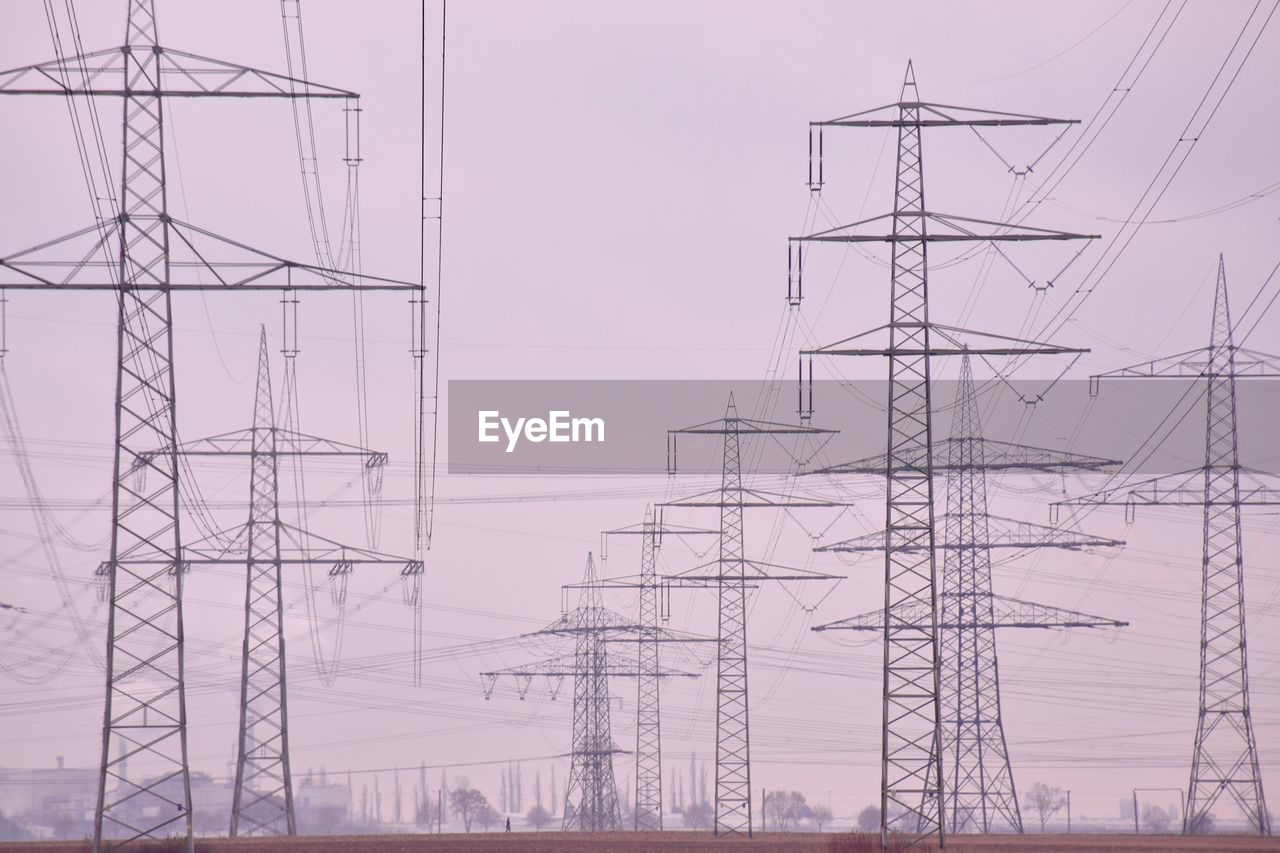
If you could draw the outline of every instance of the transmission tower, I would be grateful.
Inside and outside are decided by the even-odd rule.
[[[818,181],[810,186],[816,193],[822,184],[822,131],[827,127],[896,128],[898,136],[894,210],[888,214],[792,239],[802,250],[806,242],[888,242],[892,247],[889,324],[800,355],[872,355],[889,359],[885,566],[883,706],[881,766],[881,842],[887,848],[890,831],[943,836],[940,704],[931,409],[931,357],[969,352],[976,355],[1058,354],[1079,351],[989,334],[993,346],[964,348],[956,338],[977,333],[932,323],[929,318],[927,247],[931,242],[1065,240],[1091,237],[927,211],[924,193],[922,130],[927,127],[985,127],[1067,124],[1067,120],[929,104],[920,100],[912,67],[909,63],[898,103],[809,125],[819,131]],[[869,337],[887,332],[887,345],[876,345]],[[889,233],[870,233],[888,219]],[[790,294],[797,303],[802,292],[798,285]],[[895,614],[911,614],[911,621],[900,621]]]
[[[1203,529],[1199,707],[1183,829],[1188,834],[1206,831],[1213,806],[1226,794],[1237,804],[1250,827],[1261,835],[1270,834],[1249,700],[1241,530],[1241,506],[1280,505],[1280,491],[1266,485],[1239,463],[1235,381],[1240,377],[1280,377],[1280,357],[1236,346],[1231,321],[1224,261],[1220,255],[1209,347],[1103,373],[1093,378],[1196,378],[1205,380],[1206,410],[1205,463],[1199,468],[1118,486],[1064,501],[1066,505],[1089,506],[1124,504],[1131,515],[1135,506],[1203,506]]]
[[[672,471],[676,461],[676,436],[683,434],[721,437],[723,448],[720,488],[669,502],[663,506],[717,508],[720,513],[719,559],[705,565],[671,575],[666,583],[679,586],[716,588],[718,595],[716,768],[715,834],[751,836],[753,832],[751,788],[747,642],[747,586],[749,581],[835,581],[835,576],[750,560],[745,556],[744,509],[753,508],[835,507],[841,504],[819,497],[761,491],[744,485],[742,466],[742,439],[789,436],[829,437],[833,431],[804,426],[740,418],[731,394],[724,418],[670,432]]]
[[[0,258],[0,266],[13,280],[0,282],[0,289],[95,290],[117,293],[118,353],[116,380],[112,527],[110,551],[106,697],[93,850],[101,850],[104,837],[119,836],[122,842],[182,835],[187,851],[194,850],[187,751],[182,607],[184,547],[180,531],[172,294],[184,290],[266,291],[389,289],[421,294],[421,285],[358,275],[287,260],[173,218],[167,206],[164,105],[169,98],[327,98],[357,104],[357,94],[161,46],[153,0],[127,0],[124,46],[0,72],[0,94],[121,99],[123,145],[118,198],[103,187],[109,206],[90,226]],[[141,454],[162,450],[146,462],[148,489],[134,489],[128,476]],[[133,812],[127,804],[151,799],[156,807]],[[124,747],[113,757],[110,745],[118,738]]]
[[[490,698],[498,677],[512,677],[522,700],[536,677],[547,678],[551,697],[556,698],[564,678],[573,677],[574,693],[571,768],[564,799],[563,830],[616,831],[622,828],[612,759],[619,751],[611,734],[609,677],[653,678],[696,677],[695,673],[659,669],[655,660],[653,669],[642,669],[609,653],[608,644],[620,642],[646,644],[664,641],[687,642],[662,629],[647,629],[604,607],[593,557],[589,553],[582,582],[571,587],[579,590],[578,605],[545,628],[523,637],[566,637],[574,639],[575,651],[571,658],[563,656],[483,673],[486,699]]]
[[[940,687],[941,691],[944,818],[948,832],[961,832],[970,826],[983,833],[1006,830],[1022,833],[1023,825],[1006,745],[1001,708],[996,641],[996,628],[1121,627],[1127,623],[995,595],[992,582],[992,549],[1086,548],[1122,545],[1116,540],[991,516],[988,512],[987,471],[991,469],[1038,472],[1078,469],[1098,470],[1109,464],[1107,460],[1025,446],[990,442],[984,439],[969,357],[963,356],[951,437],[945,444],[945,460],[933,468],[947,473],[946,508],[944,516],[942,587],[940,598]],[[812,628],[819,632],[833,630],[884,632],[884,613],[876,611]],[[822,552],[883,552],[886,536],[881,532],[816,548]],[[884,474],[884,457],[832,467],[826,472]],[[911,613],[901,604],[894,611],[895,621],[908,623],[929,618],[927,613]]]
[[[718,535],[718,531],[666,524],[648,505],[642,524],[605,531],[602,535],[602,566],[607,557],[608,537],[620,535],[641,535],[640,573],[634,581],[624,578],[612,578],[598,582],[602,588],[634,588],[639,591],[637,653],[637,730],[636,734],[634,826],[636,830],[661,831],[663,827],[659,647],[667,636],[658,623],[669,619],[669,600],[663,599],[660,593],[669,591],[669,585],[663,586],[657,572],[657,557],[664,536]]]
[[[377,495],[387,454],[276,427],[266,332],[261,329],[253,427],[178,445],[180,457],[248,457],[251,470],[249,522],[229,531],[219,531],[184,546],[184,565],[246,565],[245,629],[242,646],[239,735],[229,835],[293,835],[296,829],[289,758],[282,568],[312,561],[310,557],[331,561],[330,578],[338,600],[344,598],[347,579],[356,564],[398,567],[407,584],[416,582],[424,571],[422,562],[340,544],[285,523],[280,520],[278,470],[281,457],[353,458],[377,474],[369,479]],[[147,470],[141,464],[157,454],[143,454],[137,474]]]

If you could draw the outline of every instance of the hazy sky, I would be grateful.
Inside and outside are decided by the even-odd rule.
[[[885,251],[813,251],[801,310],[786,306],[785,237],[891,210],[893,140],[882,130],[828,132],[822,213],[805,189],[807,123],[895,101],[909,57],[925,100],[1088,120],[1104,102],[1163,7],[1153,0],[1059,4],[456,2],[449,7],[442,378],[764,378],[775,365],[790,379],[795,350],[885,323]],[[645,506],[686,488],[665,480],[442,477],[426,586],[426,686],[411,687],[409,618],[392,573],[369,569],[353,577],[340,676],[332,687],[318,679],[299,581],[288,586],[294,773],[450,763],[496,798],[498,770],[467,764],[527,756],[525,780],[568,749],[570,698],[484,701],[477,673],[549,652],[488,643],[550,622],[602,529],[640,521]],[[1123,553],[1019,555],[996,565],[996,592],[1130,620],[1122,634],[1007,632],[999,638],[1006,729],[1019,787],[1040,781],[1072,789],[1076,815],[1111,815],[1132,787],[1186,787],[1195,718],[1200,544],[1197,510],[1146,510],[1127,528],[1119,511],[1091,515],[1088,529],[1128,540]],[[1223,251],[1238,313],[1274,267],[1280,192],[1208,216],[1197,216],[1275,187],[1280,38],[1274,21],[1151,218],[1054,341],[1094,349],[1071,368],[1075,377],[1206,344],[1217,255]],[[860,483],[859,506],[839,517],[748,517],[748,550],[851,577],[810,613],[823,591],[758,593],[751,619],[754,787],[796,788],[848,815],[877,796],[880,652],[811,634],[806,628],[876,606],[878,565],[810,555],[811,534],[843,538],[872,529],[882,507],[875,483]],[[57,551],[79,611],[100,635],[106,622],[91,585],[110,519],[97,500],[109,491],[114,329],[109,295],[10,295],[6,367],[41,488],[79,548],[59,539]],[[364,94],[361,238],[366,272],[411,279],[418,277],[418,4],[306,1],[310,76]],[[94,765],[99,755],[102,675],[76,646],[10,455],[0,485],[4,601],[30,609],[19,621],[0,611],[1,662],[37,677],[71,657],[63,673],[37,684],[5,683],[2,766]],[[1187,124],[1253,3],[1189,4],[1104,133],[1028,223],[1113,237]],[[288,257],[311,260],[291,117],[284,103],[177,103],[170,108],[170,209],[180,218]],[[249,426],[259,323],[280,346],[276,296],[208,294],[175,299],[180,429],[185,439]],[[0,256],[92,222],[65,108],[57,99],[1,98]],[[236,724],[240,574],[201,570],[188,581],[190,751],[195,769],[225,775]],[[411,550],[409,312],[402,296],[365,299],[371,443],[392,453],[381,548]],[[1040,296],[1003,260],[938,252],[933,319],[1009,335],[1034,331],[1068,296],[1105,248],[1097,245]],[[1274,513],[1250,512],[1245,523],[1253,713],[1267,787],[1280,797],[1280,595]],[[350,297],[305,295],[299,375],[304,430],[353,442],[357,438]],[[970,131],[940,130],[925,134],[926,199],[934,210],[993,219],[1028,193],[1074,139],[1069,133],[1021,183]],[[163,44],[259,67],[284,69],[281,26],[273,3],[158,0]],[[714,755],[714,669],[699,684],[673,684],[662,698],[668,766]],[[21,66],[53,55],[41,3],[12,0],[0,36],[0,66]],[[1044,522],[1047,500],[1097,483],[1008,478],[993,511]],[[199,486],[227,525],[242,517],[247,473],[232,465],[201,465]],[[317,125],[331,217],[341,211],[341,113],[321,103]],[[125,3],[80,4],[86,48],[118,45]],[[1054,137],[1039,129],[983,134],[1016,167],[1031,161]],[[355,542],[364,536],[355,487],[312,521]],[[1009,252],[1024,275],[1041,282],[1065,265],[1071,249],[1030,247]],[[712,633],[710,595],[677,598],[673,626]],[[307,479],[312,499],[338,492],[356,472],[325,464]],[[618,683],[615,739],[633,746],[634,685]],[[638,542],[612,543],[608,571],[634,572]],[[1249,345],[1277,350],[1277,318],[1266,317]],[[107,147],[117,156],[118,105],[102,104]],[[663,553],[669,569],[686,568],[696,556],[673,542]],[[881,379],[882,362],[819,368]],[[1056,377],[1061,361],[1023,368],[1024,378]],[[790,389],[770,416],[791,417]],[[633,771],[626,757],[616,763],[621,786]],[[608,604],[625,612],[635,598],[618,594]]]

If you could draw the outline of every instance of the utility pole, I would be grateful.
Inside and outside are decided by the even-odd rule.
[[[0,72],[0,94],[117,98],[122,104],[122,152],[119,193],[94,224],[25,250],[3,255],[0,265],[11,277],[0,289],[93,290],[116,294],[118,351],[116,370],[114,465],[110,547],[106,690],[98,798],[95,808],[93,850],[102,850],[104,838],[117,836],[120,843],[179,835],[188,853],[194,849],[187,750],[183,618],[183,540],[181,535],[172,308],[172,293],[189,290],[397,290],[421,294],[421,285],[359,275],[286,260],[173,218],[168,209],[164,122],[164,101],[173,98],[327,98],[355,104],[357,94],[164,47],[159,43],[154,0],[127,0],[124,46]],[[128,479],[139,455],[161,449],[147,463],[149,488],[137,491]],[[113,757],[110,744],[118,736],[126,747]]]
[[[888,359],[889,369],[886,499],[881,762],[881,845],[888,848],[890,832],[901,831],[922,839],[936,834],[945,846],[939,664],[932,437],[931,360],[934,356],[970,353],[977,355],[1063,354],[1076,350],[988,334],[990,346],[965,348],[958,339],[976,333],[932,323],[929,317],[927,246],[932,242],[991,242],[1083,239],[1093,237],[930,212],[925,205],[922,136],[924,128],[1069,124],[1066,120],[930,104],[920,100],[912,64],[908,64],[898,103],[809,125],[819,133],[819,176],[810,191],[820,191],[822,183],[822,134],[826,127],[895,128],[898,135],[894,206],[890,214],[790,239],[802,252],[806,243],[889,242],[892,247],[889,324],[801,354],[805,356],[873,356]],[[789,297],[795,305],[802,296],[802,283],[789,284]],[[887,219],[888,233],[873,233]],[[873,340],[887,331],[887,344]],[[901,810],[896,818],[888,817],[892,807]]]
[[[1024,830],[1004,732],[996,641],[996,628],[1097,628],[1126,626],[1122,622],[993,594],[992,549],[1073,549],[1122,546],[1120,541],[991,515],[988,511],[987,471],[1046,473],[1076,470],[1098,471],[1120,463],[1101,458],[987,439],[983,434],[977,394],[968,354],[962,358],[950,438],[939,443],[939,459],[932,470],[946,473],[946,503],[940,547],[943,552],[939,626],[942,751],[946,771],[943,812],[947,832],[963,832],[972,822],[979,833]],[[815,548],[821,552],[881,553],[887,540],[883,531]],[[813,628],[817,632],[834,630],[885,631],[883,613],[879,610]],[[888,464],[884,456],[827,467],[815,473],[882,475]],[[922,616],[901,605],[893,613],[898,622],[908,623]],[[932,811],[932,803],[921,803],[921,809]]]
[[[1206,385],[1205,465],[1190,470],[1102,490],[1060,502],[1064,505],[1091,506],[1123,504],[1130,519],[1136,506],[1194,506],[1203,508],[1203,530],[1199,694],[1197,723],[1183,823],[1184,834],[1203,832],[1205,819],[1224,795],[1234,801],[1254,833],[1272,834],[1265,802],[1249,700],[1241,513],[1242,506],[1280,505],[1280,491],[1268,486],[1240,466],[1236,394],[1236,379],[1280,376],[1280,358],[1235,345],[1224,260],[1220,254],[1209,346],[1093,376],[1094,388],[1103,377],[1203,379]]]
[[[614,744],[611,731],[609,677],[697,677],[696,673],[669,670],[647,671],[617,660],[608,650],[609,643],[683,641],[665,631],[655,637],[655,633],[604,607],[593,555],[589,553],[582,582],[568,587],[579,589],[578,605],[542,630],[521,636],[525,638],[572,638],[576,649],[571,657],[555,657],[541,661],[483,673],[485,699],[490,699],[499,676],[514,679],[518,695],[523,700],[535,677],[547,679],[552,700],[556,697],[565,677],[573,678],[574,695],[570,777],[565,791],[562,830],[592,832],[621,830],[621,820],[612,757],[621,751]]]
[[[840,507],[829,499],[765,492],[744,485],[742,462],[742,437],[808,436],[827,440],[833,431],[804,426],[740,418],[731,393],[724,418],[669,432],[669,457],[673,474],[677,463],[677,435],[716,436],[724,442],[720,488],[669,502],[663,506],[714,508],[720,511],[720,547],[717,561],[669,576],[672,585],[714,587],[718,594],[716,772],[715,835],[752,835],[747,644],[747,582],[836,580],[835,576],[757,562],[744,556],[744,509],[760,507]]]
[[[1067,833],[1071,835],[1072,827],[1071,794],[1071,790],[1067,788],[1066,795],[1067,825]]]

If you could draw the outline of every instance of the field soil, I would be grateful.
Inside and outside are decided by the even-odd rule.
[[[530,832],[511,833],[477,832],[469,834],[419,835],[309,836],[246,839],[206,838],[196,839],[197,853],[395,853],[500,853],[648,853],[724,853],[728,851],[750,851],[754,853],[880,853],[877,836],[845,833],[759,833],[752,839],[717,839],[704,832],[622,833],[594,834],[590,833]],[[1181,853],[1280,853],[1280,838],[1233,836],[1183,837],[1179,836],[1071,835],[982,836],[964,835],[948,837],[947,849],[965,853],[1120,853]],[[0,853],[88,853],[90,846],[86,841],[0,842]],[[180,853],[182,845],[176,842],[152,842],[123,848],[140,853]],[[924,851],[936,848],[912,847],[911,851]]]

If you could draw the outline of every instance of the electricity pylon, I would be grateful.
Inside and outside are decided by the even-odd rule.
[[[111,208],[86,228],[0,258],[0,269],[12,276],[0,289],[98,290],[117,294],[118,352],[116,379],[112,528],[110,549],[106,695],[93,850],[101,850],[103,838],[119,833],[122,842],[181,834],[188,852],[194,850],[187,751],[182,592],[183,541],[180,534],[172,293],[186,290],[269,291],[383,289],[421,293],[421,285],[353,274],[284,259],[171,217],[168,207],[163,103],[170,98],[324,98],[356,102],[356,93],[164,47],[159,41],[153,0],[127,0],[124,46],[0,72],[0,94],[120,98],[122,105],[122,154],[118,200],[105,188]],[[128,477],[141,455],[161,449],[146,462],[148,489],[133,488]],[[126,807],[140,796],[156,806],[134,812]],[[124,747],[113,758],[110,747],[117,738]]]
[[[485,698],[490,699],[498,677],[514,678],[519,698],[524,699],[535,677],[547,678],[552,699],[556,698],[564,678],[573,677],[574,697],[570,775],[565,792],[562,830],[615,831],[622,829],[612,758],[619,752],[611,733],[609,677],[661,678],[698,676],[694,673],[656,668],[645,671],[609,652],[608,644],[619,642],[647,644],[665,641],[686,642],[667,631],[646,628],[604,607],[593,556],[589,553],[582,581],[570,587],[580,590],[577,606],[540,631],[521,636],[526,638],[545,637],[573,638],[576,650],[571,658],[560,656],[536,662],[483,673]]]
[[[888,847],[890,831],[899,829],[918,837],[944,833],[942,813],[941,728],[933,483],[931,357],[963,353],[956,336],[975,333],[933,323],[929,320],[927,248],[930,242],[1067,240],[1094,237],[931,212],[925,207],[922,140],[923,128],[1068,124],[1068,120],[929,104],[921,101],[909,62],[898,103],[809,125],[821,134],[826,127],[896,128],[898,134],[894,210],[889,214],[791,239],[802,246],[808,242],[887,242],[892,245],[889,324],[800,355],[872,355],[889,359],[885,567],[883,705],[881,765],[881,844]],[[999,355],[1057,354],[1080,351],[990,334],[993,346],[967,348],[970,353]],[[887,331],[887,346],[871,343],[869,336]],[[889,219],[889,234],[869,231]],[[938,810],[923,814],[922,803]],[[821,160],[818,181],[811,189],[821,189]]]
[[[1140,378],[1196,378],[1205,380],[1206,412],[1205,464],[1201,467],[1136,483],[1111,487],[1059,503],[1086,507],[1122,503],[1131,514],[1135,506],[1203,506],[1203,531],[1199,706],[1183,829],[1188,834],[1206,831],[1212,808],[1225,794],[1235,801],[1251,828],[1263,836],[1271,833],[1250,710],[1245,622],[1244,561],[1241,534],[1241,507],[1280,504],[1280,492],[1259,480],[1254,472],[1240,466],[1236,402],[1236,380],[1247,377],[1280,377],[1280,357],[1236,346],[1231,321],[1224,261],[1220,255],[1209,347],[1099,374],[1092,381],[1107,377]]]
[[[657,571],[657,559],[663,536],[718,535],[718,531],[666,524],[648,505],[643,523],[602,532],[602,565],[607,556],[608,537],[620,535],[641,535],[640,573],[633,582],[623,577],[600,581],[600,587],[619,588],[635,588],[639,591],[637,653],[637,729],[636,733],[634,827],[637,831],[659,831],[663,830],[661,719],[659,649],[665,634],[659,627],[659,620],[665,621],[670,615],[660,599],[660,581]]]
[[[1127,623],[993,594],[991,549],[1059,548],[1072,550],[1122,545],[1116,540],[991,516],[988,512],[987,471],[993,469],[1038,472],[1078,469],[1098,470],[1112,463],[1104,459],[1019,445],[991,443],[984,439],[969,357],[962,358],[957,400],[944,461],[933,468],[948,473],[944,522],[940,632],[940,674],[943,765],[947,775],[943,787],[943,813],[947,831],[960,832],[971,826],[982,833],[1005,830],[1022,833],[1023,825],[1004,732],[996,644],[996,628],[1122,627]],[[884,613],[879,610],[812,628],[817,632],[836,630],[884,632]],[[864,553],[884,551],[885,535],[881,532],[815,548],[819,551]],[[846,473],[883,473],[884,457],[826,468]],[[894,614],[899,623],[928,617],[899,605]]]
[[[280,520],[278,471],[280,457],[355,458],[368,470],[385,468],[387,454],[276,427],[265,327],[260,335],[253,427],[178,445],[180,457],[249,457],[251,472],[249,521],[244,525],[189,543],[184,550],[184,565],[246,565],[245,621],[242,650],[238,746],[229,835],[294,835],[296,828],[289,757],[284,610],[282,595],[282,567],[328,556],[333,562],[330,575],[336,589],[343,590],[355,564],[397,566],[407,582],[414,582],[423,573],[423,562],[343,545],[284,523]],[[370,479],[380,484],[380,475]]]
[[[836,576],[749,560],[745,555],[744,510],[750,508],[834,507],[842,505],[820,497],[764,492],[744,485],[742,465],[742,439],[788,436],[829,437],[832,431],[801,425],[791,425],[739,417],[731,394],[724,418],[669,432],[671,444],[670,459],[675,463],[675,437],[682,434],[720,437],[724,441],[720,488],[669,502],[663,506],[717,508],[720,512],[719,558],[708,564],[672,574],[666,582],[679,586],[716,588],[718,594],[715,834],[744,834],[750,838],[753,832],[751,788],[747,642],[747,582],[836,580]]]

